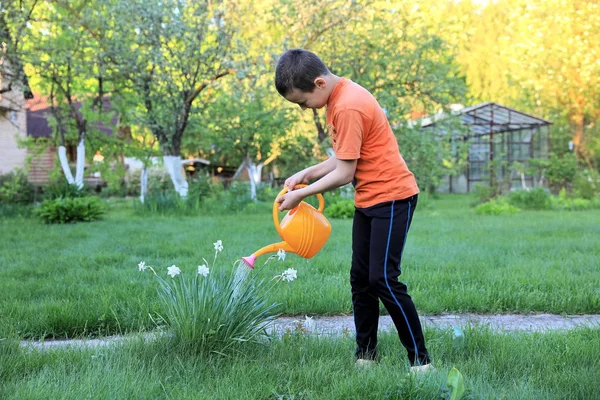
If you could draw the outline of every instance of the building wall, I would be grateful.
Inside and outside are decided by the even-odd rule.
[[[27,149],[18,147],[18,141],[26,138],[27,126],[26,113],[22,91],[18,90],[13,90],[0,95],[0,174],[5,174],[10,172],[16,168],[25,168],[25,164],[27,153]]]
[[[55,158],[57,154],[57,150],[55,147],[51,146],[45,149],[44,153],[36,155],[32,155],[32,161],[28,173],[28,179],[32,184],[43,185],[49,183],[49,175],[54,165]]]

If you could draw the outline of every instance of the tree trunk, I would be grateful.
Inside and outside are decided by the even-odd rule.
[[[83,183],[85,164],[85,146],[84,139],[85,135],[82,133],[80,136],[80,140],[77,149],[76,173],[75,179],[75,183],[79,189],[83,189]]]
[[[183,198],[187,197],[188,187],[188,183],[183,173],[181,156],[176,156],[164,155],[163,160],[168,173],[174,185],[176,192]]]
[[[264,165],[263,163],[255,164],[248,158],[246,161],[246,165],[248,172],[250,184],[250,192],[251,200],[256,201],[257,199],[256,188],[257,190],[257,185],[261,183],[261,175],[262,169]]]
[[[147,192],[148,172],[148,170],[146,166],[144,165],[142,169],[142,172],[140,176],[141,183],[140,190],[140,200],[143,205],[145,203],[145,199]]]
[[[75,183],[68,161],[66,154],[66,148],[64,145],[60,145],[58,149],[58,154],[61,166],[64,174],[69,184],[73,184]]]
[[[320,117],[317,110],[317,109],[312,108],[313,114],[313,116],[317,130],[319,143],[324,141],[327,137],[328,135],[324,128],[323,127]]]

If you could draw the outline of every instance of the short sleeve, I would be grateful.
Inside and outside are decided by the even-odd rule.
[[[360,112],[353,110],[342,110],[335,116],[331,134],[332,138],[332,144],[337,158],[343,160],[350,160],[359,159],[363,140],[364,132],[363,118]]]

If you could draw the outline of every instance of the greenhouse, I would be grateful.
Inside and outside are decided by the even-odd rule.
[[[494,185],[500,182],[510,182],[511,186],[536,186],[535,177],[527,172],[529,160],[547,157],[549,146],[549,128],[551,122],[496,103],[488,102],[461,109],[452,116],[445,115],[423,120],[421,127],[423,131],[433,129],[445,138],[450,133],[453,149],[458,149],[460,143],[468,142],[467,164],[463,172],[455,176],[447,176],[438,188],[439,192],[460,193],[470,192],[477,184]],[[454,118],[459,119],[461,130],[445,122]],[[519,162],[523,167],[523,175],[514,172],[512,166]],[[495,169],[495,173],[489,172]]]

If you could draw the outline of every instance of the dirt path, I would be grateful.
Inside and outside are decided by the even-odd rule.
[[[547,314],[519,315],[491,315],[461,314],[457,315],[421,316],[423,326],[442,329],[451,328],[455,326],[461,327],[470,326],[486,326],[498,332],[541,332],[553,330],[568,330],[580,327],[589,327],[600,329],[600,314],[594,315],[563,316]],[[280,334],[300,330],[307,333],[325,335],[354,335],[354,328],[352,316],[321,316],[309,317],[280,317],[272,328],[272,332]],[[22,341],[21,345],[25,347],[45,349],[68,347],[101,347],[120,342],[131,336],[113,336],[96,339],[50,340],[41,342],[37,341]],[[389,316],[380,317],[379,331],[387,331],[393,328],[393,324]],[[144,337],[150,340],[158,335],[157,333],[145,333]]]

